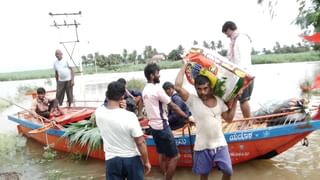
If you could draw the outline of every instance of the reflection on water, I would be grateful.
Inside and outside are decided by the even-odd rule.
[[[17,172],[22,179],[104,179],[105,168],[104,161],[91,159],[87,160],[75,160],[74,155],[59,152],[56,160],[50,162],[44,161],[42,156],[44,151],[43,146],[32,140],[27,140],[23,137],[17,136],[15,124],[7,120],[7,114],[12,114],[22,109],[13,106],[0,114],[0,174],[6,172]],[[320,131],[308,135],[309,147],[302,146],[300,142],[292,148],[276,157],[269,160],[256,160],[234,166],[234,175],[232,179],[237,180],[257,179],[260,180],[284,180],[288,179],[295,180],[306,179],[317,180],[320,176],[320,149],[319,145],[320,137]],[[261,103],[271,99],[283,99],[299,96],[299,83],[306,78],[312,76],[312,71],[315,66],[319,66],[319,62],[313,63],[301,63],[270,65],[258,65],[254,66],[253,72],[256,77],[254,90],[251,103],[259,107]],[[76,77],[75,94],[75,99],[79,101],[85,100],[98,101],[99,105],[104,100],[105,92],[108,82],[116,80],[120,77],[128,79],[134,78],[144,80],[143,72],[135,72],[131,73],[118,73],[93,75],[81,77]],[[15,88],[20,84],[24,84],[24,82],[0,82],[0,95],[4,97],[8,94],[13,93]],[[191,168],[178,168],[174,179],[198,179],[198,177],[191,172]],[[177,69],[161,71],[161,81],[173,81],[178,71]],[[152,172],[145,178],[149,180],[158,180],[162,179],[162,175],[157,167],[153,167]],[[221,173],[215,169],[210,175],[210,179],[221,179]],[[27,81],[33,84],[42,85],[49,89],[56,86],[47,87],[43,84],[44,80]],[[30,98],[25,101],[18,103],[24,107],[30,107]],[[98,103],[91,102],[86,102],[82,106],[91,106]]]

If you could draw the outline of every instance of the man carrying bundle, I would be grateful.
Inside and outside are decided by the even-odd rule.
[[[237,27],[235,23],[231,21],[226,21],[222,28],[222,32],[231,40],[227,56],[229,60],[233,63],[237,65],[244,70],[248,71],[248,69],[251,65],[251,53],[252,49],[251,45],[251,41],[248,35],[247,34],[239,33],[237,29]],[[248,87],[244,89],[242,94],[239,98],[240,106],[242,113],[245,118],[251,117],[251,113],[249,101],[252,93],[253,87],[253,80],[252,80]]]
[[[182,87],[183,83],[183,77],[187,67],[188,60],[184,58],[184,62],[177,76],[175,83],[175,88],[183,101],[185,101],[191,112],[195,122],[196,129],[196,139],[194,147],[194,154],[192,171],[200,176],[202,180],[208,179],[208,176],[214,166],[217,166],[223,173],[222,179],[226,180],[231,178],[232,173],[233,173],[231,160],[226,140],[222,130],[222,117],[226,122],[231,122],[235,114],[236,106],[236,101],[228,110],[228,108],[221,98],[212,93],[213,91],[211,83],[207,76],[201,75],[195,76],[194,85],[197,95],[191,94]]]

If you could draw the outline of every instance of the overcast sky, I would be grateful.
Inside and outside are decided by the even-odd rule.
[[[221,27],[225,21],[230,20],[236,23],[239,30],[250,35],[255,49],[272,48],[276,41],[288,45],[295,44],[301,41],[298,36],[302,31],[292,23],[298,13],[298,7],[295,0],[281,0],[276,7],[277,15],[271,20],[268,9],[257,4],[256,0],[222,0],[218,1],[210,0],[94,0],[87,1],[81,0],[11,0],[0,2],[0,20],[1,24],[0,43],[2,53],[1,58],[0,72],[6,72],[50,68],[55,60],[54,52],[57,48],[64,50],[64,57],[68,56],[60,42],[76,40],[75,27],[63,27],[59,29],[50,26],[55,21],[59,24],[66,22],[71,24],[75,20],[80,23],[78,34],[80,42],[75,49],[74,59],[79,60],[81,55],[97,52],[101,54],[122,53],[124,48],[130,52],[134,49],[141,53],[146,45],[151,45],[160,52],[168,53],[180,44],[189,48],[196,39],[201,45],[203,40],[214,41],[222,40],[226,46],[229,41],[221,31]],[[82,11],[82,16],[63,16],[55,17],[49,16],[49,12],[56,13],[69,13]],[[71,51],[73,44],[67,44],[66,48]]]

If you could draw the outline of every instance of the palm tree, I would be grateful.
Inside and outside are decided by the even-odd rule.
[[[179,54],[182,55],[183,55],[184,51],[184,49],[182,45],[179,45],[177,49]]]
[[[198,45],[198,41],[194,40],[193,43],[193,45]]]
[[[210,48],[213,50],[217,49],[216,48],[215,42],[213,41],[210,42],[211,46]]]
[[[126,49],[123,49],[123,53],[122,54],[123,58],[123,62],[126,63],[127,63],[127,59],[128,53]]]
[[[87,67],[88,63],[89,65],[87,57],[83,55],[82,57],[81,55],[82,63],[83,65]]]
[[[208,49],[209,49],[209,45],[204,39],[203,44],[203,46]]]

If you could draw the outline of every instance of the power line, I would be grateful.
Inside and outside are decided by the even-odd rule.
[[[83,13],[80,11],[77,13],[53,13],[49,12],[49,15],[52,16],[56,16],[63,15],[67,16],[72,15],[80,15]]]

